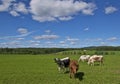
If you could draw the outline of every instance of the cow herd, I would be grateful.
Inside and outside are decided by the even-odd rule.
[[[93,56],[87,55],[84,55],[80,56],[78,60],[72,60],[68,57],[63,58],[59,59],[61,58],[54,58],[55,63],[58,65],[58,69],[60,73],[61,71],[64,72],[69,72],[70,74],[70,78],[74,78],[76,73],[77,73],[77,72],[79,68],[79,64],[80,60],[82,62],[87,62],[88,65],[94,66],[96,61],[97,63],[98,61],[99,65],[102,65],[103,63],[103,56],[101,55],[91,55]]]

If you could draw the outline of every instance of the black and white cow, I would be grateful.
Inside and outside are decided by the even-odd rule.
[[[66,68],[66,71],[69,66],[70,62],[70,58],[68,57],[66,57],[61,59],[59,58],[54,58],[55,64],[56,62],[58,66],[58,70],[61,71],[61,70],[65,71]]]

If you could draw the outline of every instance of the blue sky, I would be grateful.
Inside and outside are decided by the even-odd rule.
[[[78,48],[90,46],[120,46],[120,5],[119,0],[0,0],[0,47],[4,48],[5,47],[13,48],[24,47],[32,47],[49,48],[53,47],[64,48]]]

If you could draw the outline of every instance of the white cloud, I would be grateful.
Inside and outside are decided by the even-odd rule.
[[[24,37],[29,35],[35,32],[36,31],[32,31],[30,32],[25,28],[19,28],[17,31],[21,34],[13,37]]]
[[[30,46],[30,47],[37,47],[40,46],[41,43],[40,43],[40,41],[34,41],[34,40],[27,41],[28,44],[29,44],[28,46]],[[30,43],[30,44],[29,44]]]
[[[45,32],[49,34],[50,32],[51,34],[51,30],[46,30]]]
[[[31,41],[27,41],[30,42],[32,44],[40,43],[40,41],[29,40]]]
[[[55,44],[53,42],[47,41],[46,44]]]
[[[21,2],[17,3],[16,0],[1,0],[2,5],[1,3],[0,8],[0,12],[7,11],[8,12],[13,16],[20,16],[20,13],[27,14],[29,10],[29,8],[28,10],[24,3]]]
[[[8,9],[12,4],[13,1],[16,1],[14,0],[1,0],[2,5],[1,3],[0,6],[0,12],[7,11],[8,11]]]
[[[76,38],[74,38],[66,37],[68,38],[65,40],[72,42],[76,42],[80,40]]]
[[[82,13],[86,15],[94,15],[93,11],[97,9],[95,4],[91,3],[88,3],[85,9],[82,10]]]
[[[20,16],[20,13],[27,14],[28,14],[28,10],[29,11],[26,7],[24,3],[20,2],[19,3],[15,3],[11,5],[13,6],[10,8],[9,9],[11,15],[16,16]]]
[[[116,8],[112,6],[108,6],[110,7],[106,7],[105,10],[105,14],[110,14],[115,12],[116,10],[117,12],[117,8]]]
[[[54,34],[53,33],[51,30],[45,30],[45,34],[32,37],[36,40],[53,40],[59,38],[59,36]]]
[[[10,14],[13,16],[19,16],[21,15],[17,13],[17,12],[13,10],[14,11],[10,11]]]
[[[70,20],[74,18],[70,16],[66,17],[60,17],[59,20],[64,21]]]
[[[26,7],[24,3],[20,2],[19,3],[15,3],[13,6],[13,10],[16,10],[14,11],[22,13],[27,14],[28,13],[28,9]]]
[[[112,37],[107,39],[109,41],[115,41],[119,39],[116,37]]]
[[[18,41],[13,41],[8,43],[10,45],[19,45],[21,43]]]
[[[20,34],[24,34],[28,33],[28,30],[25,28],[19,28],[18,31]]]
[[[67,42],[63,41],[60,41],[60,44],[65,44]]]
[[[74,42],[69,43],[72,45],[76,45],[78,43]]]
[[[93,13],[96,8],[96,5],[92,3],[87,3],[82,1],[66,0],[31,0],[30,5],[31,10],[30,10],[32,14],[33,19],[41,22],[48,21],[64,20],[68,20],[72,19],[72,16],[78,14],[76,13],[82,12],[82,13],[87,15],[91,15],[95,14]]]
[[[19,35],[11,36],[6,36],[0,37],[0,39],[8,40],[12,39],[16,40],[14,39],[18,40],[22,40],[26,38],[22,38],[25,37],[35,32],[36,31],[27,32],[29,31],[25,28],[20,28],[17,30],[20,34]]]
[[[106,46],[109,45],[105,42],[100,42],[100,45],[102,46]]]
[[[40,36],[35,36],[34,39],[39,40],[43,39],[48,40],[56,39],[60,37],[57,35],[42,35]]]
[[[0,47],[5,47],[3,48],[8,47],[13,47],[11,48],[16,47],[17,47],[21,44],[20,41],[9,41],[11,42],[6,42],[0,43]]]
[[[40,22],[51,21],[56,21],[56,19],[52,17],[48,16],[44,16],[34,15],[32,16],[33,20],[35,20]]]
[[[25,39],[21,37],[17,37],[19,38],[16,38],[16,40],[23,40]]]
[[[17,2],[16,0],[1,0],[0,11],[1,12],[5,11],[9,12],[12,16],[20,16],[22,14],[26,14],[30,13],[31,14],[33,19],[38,21],[40,22],[51,21],[55,21],[59,20],[64,21],[70,20],[74,18],[73,16],[79,14],[77,13],[81,13],[87,15],[94,15],[94,13],[93,13],[96,8],[96,5],[93,3],[88,3],[83,1],[69,0],[31,0],[29,4],[29,6],[25,6],[27,5],[21,1]]]

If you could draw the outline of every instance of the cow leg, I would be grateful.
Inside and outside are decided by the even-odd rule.
[[[61,67],[58,67],[59,73],[61,71]]]
[[[103,63],[103,61],[100,61],[100,65],[104,64]]]
[[[63,74],[65,72],[65,68],[63,67],[62,66]]]
[[[70,78],[75,78],[75,75],[77,70],[72,68],[70,72]]]
[[[95,65],[93,61],[92,65],[93,63],[93,67]]]
[[[66,66],[65,71],[66,73],[70,71],[71,70],[67,67]]]
[[[72,78],[72,73],[70,73],[70,78]]]
[[[70,73],[70,78],[74,78],[74,73]]]
[[[78,59],[78,62],[82,61],[80,60],[82,59]]]
[[[74,77],[73,76],[73,71],[71,66],[70,71],[70,78]]]

